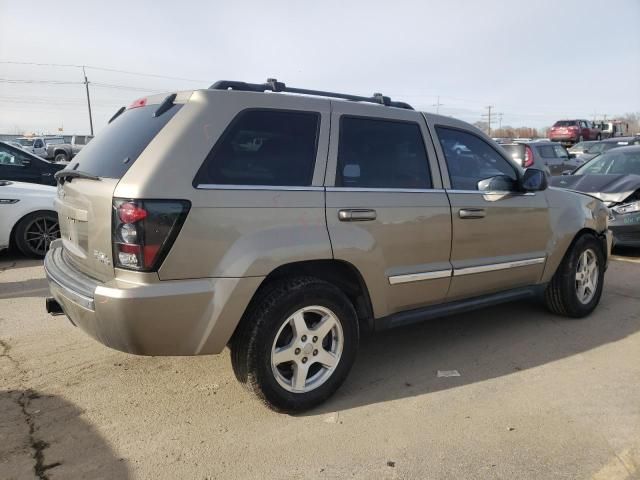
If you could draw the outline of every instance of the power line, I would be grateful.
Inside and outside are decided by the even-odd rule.
[[[40,84],[63,85],[77,85],[85,83],[83,82],[62,81],[54,80],[40,80],[18,79],[12,79],[0,78],[0,83],[21,84]]]
[[[170,76],[164,75],[129,71],[104,67],[87,65],[67,64],[45,63],[12,61],[0,61],[0,64],[27,65],[32,66],[45,66],[54,67],[73,68],[104,71],[116,73],[120,73],[139,76],[185,81],[200,83],[210,83],[211,80],[194,79],[190,78]]]

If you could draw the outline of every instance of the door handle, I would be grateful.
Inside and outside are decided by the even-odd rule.
[[[476,219],[483,218],[487,215],[485,209],[479,208],[475,209],[459,209],[459,217],[462,219]]]
[[[338,212],[338,216],[340,221],[368,221],[375,220],[377,216],[376,211],[372,209],[340,209]]]

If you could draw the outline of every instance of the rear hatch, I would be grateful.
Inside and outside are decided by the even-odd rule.
[[[115,115],[109,123],[73,160],[64,170],[58,173],[58,195],[55,203],[58,213],[65,260],[82,272],[104,283],[114,277],[112,242],[113,193],[119,181],[149,144],[174,116],[188,97],[185,92],[177,97],[173,94],[168,97],[161,95],[138,100]]]
[[[502,144],[501,146],[518,165],[523,166],[526,153],[526,146],[523,144],[517,144]]]

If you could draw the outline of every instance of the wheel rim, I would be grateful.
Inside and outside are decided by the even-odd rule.
[[[575,281],[577,298],[583,304],[589,303],[593,298],[597,289],[599,278],[599,269],[597,256],[592,249],[587,249],[579,256],[576,272],[576,277]]]
[[[275,378],[281,387],[290,392],[297,393],[306,393],[317,388],[326,382],[332,375],[339,363],[343,349],[344,339],[342,327],[338,318],[331,310],[321,306],[309,306],[296,311],[283,322],[276,335],[271,350],[271,367]]]
[[[25,229],[24,239],[30,250],[34,253],[40,255],[44,255],[47,251],[52,241],[60,237],[59,223],[51,218],[43,217],[39,217],[30,222]]]

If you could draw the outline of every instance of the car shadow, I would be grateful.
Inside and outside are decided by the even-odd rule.
[[[346,382],[328,402],[313,410],[300,415],[319,415],[409,397],[417,396],[506,376],[572,356],[621,339],[640,331],[640,294],[634,286],[640,278],[639,274],[632,274],[636,282],[624,282],[624,277],[606,284],[601,303],[594,313],[584,319],[571,319],[550,314],[540,302],[532,300],[502,305],[370,335],[362,339],[357,360]],[[636,266],[615,261],[614,269],[628,272]],[[446,371],[457,370],[459,377],[442,378],[438,376],[438,370]]]
[[[41,265],[43,264],[43,259],[38,259],[28,258],[21,254],[16,250],[11,248],[0,251],[0,272],[16,269]]]
[[[118,457],[116,453],[104,438],[83,417],[83,413],[77,406],[58,396],[32,390],[0,390],[0,410],[2,414],[2,425],[0,429],[0,436],[3,440],[0,444],[0,478],[60,478],[125,479],[130,478],[129,468],[126,460]]]
[[[31,297],[44,297],[49,296],[49,289],[47,280],[43,278],[31,279],[22,281],[10,282],[2,282],[0,276],[0,300],[5,299]]]

